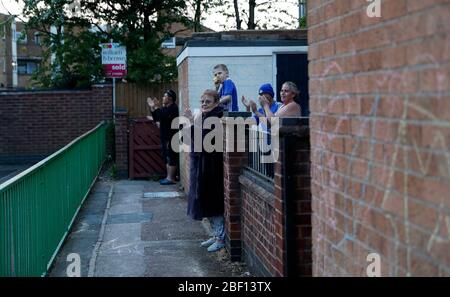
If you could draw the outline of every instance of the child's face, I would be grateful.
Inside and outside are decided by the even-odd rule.
[[[260,106],[263,107],[264,105],[264,101],[270,102],[268,103],[271,104],[272,100],[272,99],[269,95],[265,94],[261,94],[261,96],[260,94],[258,98],[259,100]]]
[[[219,83],[223,83],[228,77],[228,72],[219,67],[219,68],[214,69],[213,72],[214,77]]]

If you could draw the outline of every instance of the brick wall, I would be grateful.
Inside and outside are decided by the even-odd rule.
[[[450,175],[449,141],[450,137],[450,82],[450,4],[448,0],[381,0],[381,18],[369,18],[366,14],[368,2],[361,0],[344,1],[330,0],[310,0],[308,4],[310,80],[313,218],[313,275],[318,276],[366,276],[367,254],[374,252],[381,256],[381,276],[450,276]]]
[[[311,252],[311,204],[309,155],[310,145],[306,119],[294,118],[281,119],[279,157],[274,166],[275,178],[271,180],[247,169],[247,153],[224,151],[224,183],[225,223],[227,246],[232,258],[236,260],[244,260],[253,274],[259,276],[311,276],[312,265]],[[240,113],[229,113],[235,116]]]
[[[241,238],[241,212],[242,202],[240,190],[239,177],[243,165],[247,163],[247,154],[244,152],[237,152],[237,139],[246,140],[238,137],[237,132],[237,126],[230,126],[229,121],[236,117],[240,117],[244,118],[248,117],[251,113],[241,112],[229,112],[224,117],[223,121],[224,125],[224,152],[223,156],[224,162],[224,207],[225,229],[225,238],[227,250],[229,251],[232,261],[240,261],[242,256],[241,249],[242,245]],[[228,127],[233,127],[234,131],[234,138],[227,134],[230,128]],[[230,150],[227,148],[233,148]]]
[[[281,142],[280,147],[280,157],[275,167],[275,186],[276,200],[278,205],[282,204],[288,210],[283,214],[287,216],[285,224],[279,220],[277,230],[287,224],[286,232],[281,234],[283,238],[287,238],[285,251],[287,254],[287,260],[285,272],[289,276],[312,276],[312,248],[311,225],[312,218],[311,195],[311,184],[310,147],[308,121],[306,118],[285,118],[280,120],[280,138]]]
[[[282,267],[283,259],[277,256],[277,238],[283,238],[282,231],[282,225],[276,223],[277,212],[275,205],[274,185],[266,182],[247,172],[239,177],[242,205],[241,213],[242,219],[242,236],[243,258],[254,275],[263,276],[278,276],[283,275],[283,269]],[[283,251],[283,244],[278,250]],[[280,267],[275,267],[278,262]]]
[[[114,132],[115,140],[115,161],[117,173],[117,178],[128,178],[129,174],[129,149],[128,132],[129,126],[128,119],[128,111],[124,108],[118,108],[114,114],[115,120],[115,134]]]
[[[6,92],[0,93],[0,159],[1,163],[12,163],[32,161],[37,161],[61,148],[72,140],[93,128],[102,120],[112,120],[112,89],[110,85],[94,85],[91,90],[75,91],[41,91],[19,92]]]

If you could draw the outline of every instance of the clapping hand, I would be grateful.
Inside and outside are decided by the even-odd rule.
[[[149,105],[152,110],[158,108],[162,107],[161,106],[161,101],[156,98],[152,98],[148,97],[147,100],[148,105]]]
[[[147,100],[147,102],[150,108],[154,108],[155,104],[152,98],[148,97]]]
[[[246,96],[242,96],[241,99],[241,100],[243,104],[246,108],[247,111],[250,111],[250,102],[244,97]]]
[[[252,100],[250,100],[249,104],[251,109],[253,113],[256,113],[257,111],[257,107],[256,103]]]
[[[184,116],[188,118],[191,122],[193,121],[194,117],[192,113],[192,112],[189,107],[186,107],[184,112]]]
[[[259,97],[260,102],[263,107],[267,105],[269,105],[269,100],[263,95]]]

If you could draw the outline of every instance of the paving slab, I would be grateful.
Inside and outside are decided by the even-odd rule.
[[[207,231],[201,221],[192,220],[186,215],[187,203],[184,194],[178,191],[179,185],[161,186],[158,182],[144,181],[120,180],[106,182],[97,182],[81,210],[72,230],[58,256],[50,276],[66,276],[65,272],[69,263],[66,260],[69,253],[77,252],[81,258],[81,276],[113,277],[173,277],[232,276],[233,272],[227,266],[221,265],[216,254],[207,252],[205,248],[200,247],[200,242],[209,237]],[[110,198],[107,197],[113,185]]]

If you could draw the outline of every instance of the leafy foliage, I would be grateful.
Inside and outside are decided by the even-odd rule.
[[[92,0],[26,0],[23,13],[28,20],[27,27],[40,30],[45,50],[44,62],[34,76],[40,85],[47,87],[60,87],[65,88],[84,87],[102,79],[101,53],[99,44],[113,40],[126,46],[127,50],[127,58],[128,80],[138,82],[161,81],[173,81],[176,77],[175,59],[164,55],[161,51],[160,43],[177,32],[170,32],[170,24],[178,22],[188,27],[193,23],[181,15],[186,6],[184,1],[178,0],[164,0],[160,1],[144,0],[139,1],[121,0],[104,0],[100,2]]]

